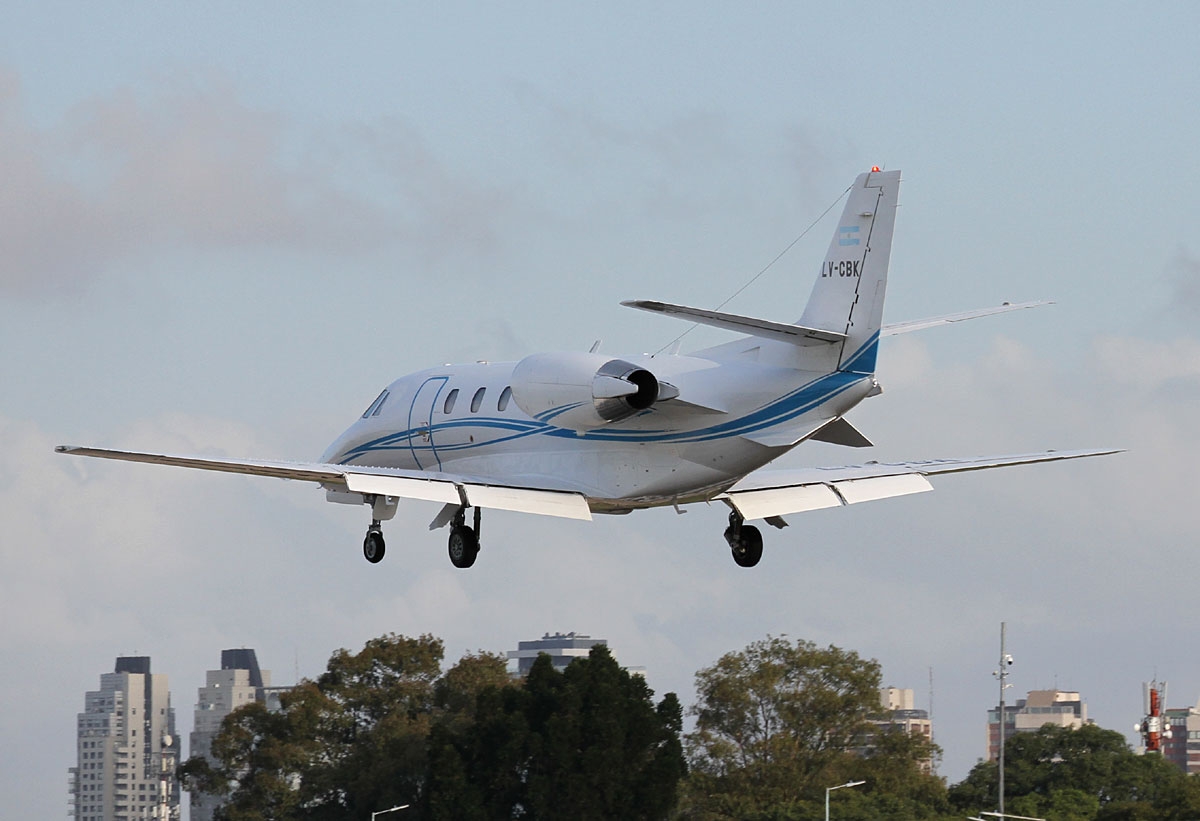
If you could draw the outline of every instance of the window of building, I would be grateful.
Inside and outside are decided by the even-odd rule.
[[[459,392],[458,388],[454,388],[447,396],[443,408],[443,412],[448,415],[452,412]]]
[[[500,395],[497,404],[497,410],[501,412],[505,411],[511,398],[512,390],[510,386],[506,386]]]
[[[486,392],[486,387],[480,387],[473,396],[470,408],[472,413],[477,413],[481,407],[484,396]]]

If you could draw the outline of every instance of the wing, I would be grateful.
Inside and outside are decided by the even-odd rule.
[[[577,519],[591,520],[590,509],[583,493],[539,480],[521,481],[505,484],[463,475],[435,472],[317,463],[215,458],[58,445],[56,452],[66,454],[241,474],[315,482],[330,490],[440,502],[444,504],[506,510]]]
[[[1056,451],[993,457],[889,463],[870,463],[854,466],[775,471],[757,471],[747,476],[718,498],[726,500],[746,519],[768,519],[788,514],[923,492],[933,489],[926,476],[1107,455],[1122,452],[1117,449],[1092,450]]]

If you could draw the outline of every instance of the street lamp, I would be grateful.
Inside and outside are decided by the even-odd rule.
[[[832,787],[826,788],[825,793],[825,821],[829,821],[830,815],[830,793],[835,790],[846,788],[854,787],[867,783],[864,781],[850,781],[843,784]]]
[[[400,805],[387,809],[371,813],[371,821],[375,821],[376,817],[385,814],[408,808],[410,806],[406,804],[407,805]]]

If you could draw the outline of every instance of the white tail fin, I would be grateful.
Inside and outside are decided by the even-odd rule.
[[[874,373],[901,174],[899,170],[882,172],[874,170],[857,176],[799,325],[844,334],[837,360],[838,370],[862,373]]]

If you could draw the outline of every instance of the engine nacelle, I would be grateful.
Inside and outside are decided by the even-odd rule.
[[[511,387],[514,401],[529,416],[572,430],[587,430],[625,419],[653,405],[660,396],[660,383],[652,373],[629,362],[592,353],[536,353],[519,361],[513,370]]]

